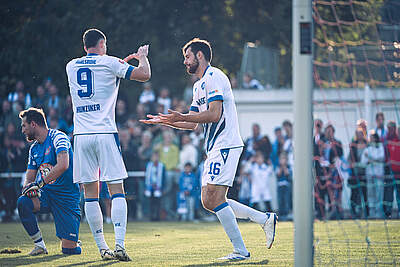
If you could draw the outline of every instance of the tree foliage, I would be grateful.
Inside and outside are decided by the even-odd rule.
[[[84,55],[81,38],[84,31],[88,28],[95,27],[101,29],[107,36],[108,54],[123,57],[136,50],[140,44],[150,43],[150,59],[153,74],[152,79],[155,88],[166,84],[174,93],[181,93],[188,79],[182,62],[181,46],[194,37],[206,38],[212,43],[214,55],[213,65],[221,67],[229,74],[236,74],[240,67],[244,43],[259,40],[262,45],[279,49],[282,53],[282,62],[284,71],[290,69],[291,33],[291,1],[259,0],[192,1],[174,0],[167,1],[147,0],[120,0],[110,1],[88,0],[60,0],[56,1],[40,0],[35,1],[23,0],[15,1],[2,1],[0,12],[2,23],[1,32],[2,46],[0,55],[2,84],[0,96],[4,96],[5,92],[10,90],[17,79],[22,79],[32,89],[47,77],[51,77],[59,87],[61,94],[67,94],[67,84],[65,70],[66,63],[73,58]],[[290,74],[285,71],[285,75],[281,76],[281,84],[290,84]],[[122,87],[139,87],[134,83],[124,83]]]

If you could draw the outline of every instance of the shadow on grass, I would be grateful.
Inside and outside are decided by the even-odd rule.
[[[39,263],[44,263],[49,262],[62,258],[67,257],[67,255],[59,254],[58,255],[40,256],[19,255],[14,257],[1,258],[0,261],[0,266],[18,266],[34,264]]]
[[[258,266],[262,265],[266,265],[269,263],[268,259],[266,259],[261,261],[255,262],[250,262],[245,260],[243,261],[229,261],[215,262],[203,264],[196,264],[184,265],[184,267],[193,267],[212,266],[231,266],[250,265],[254,265]]]
[[[66,267],[81,266],[98,262],[100,263],[93,265],[90,266],[95,267],[99,267],[106,266],[119,263],[120,262],[116,260],[106,261],[100,260],[96,260],[94,261],[90,261],[82,262],[71,264],[63,265],[59,265],[59,267]]]
[[[58,255],[41,256],[37,257],[26,255],[19,255],[14,257],[4,258],[0,258],[0,266],[19,266],[42,263],[43,264],[48,263],[61,258],[65,258],[73,255],[56,254]],[[120,262],[116,260],[104,261],[100,259],[98,260],[88,261],[84,262],[72,263],[74,264],[58,265],[59,266],[66,267],[81,266],[89,264],[98,263],[90,266],[96,267],[100,267],[115,264]],[[52,267],[52,264],[47,265]]]

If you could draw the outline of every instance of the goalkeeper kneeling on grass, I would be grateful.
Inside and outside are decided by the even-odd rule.
[[[30,147],[26,178],[22,192],[17,203],[20,220],[27,232],[34,242],[35,248],[28,254],[32,256],[43,254],[48,254],[35,214],[38,213],[52,213],[54,219],[56,231],[56,236],[61,239],[62,251],[63,254],[81,254],[81,249],[78,239],[80,220],[80,194],[78,184],[73,184],[72,167],[72,151],[71,144],[67,136],[58,130],[48,129],[44,113],[41,109],[30,108],[19,113],[21,121],[22,132],[26,137],[28,141],[34,141]]]

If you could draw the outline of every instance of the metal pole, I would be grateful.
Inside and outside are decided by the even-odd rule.
[[[313,126],[312,115],[313,87],[312,64],[312,37],[313,33],[312,20],[312,0],[293,0],[293,23],[292,28],[293,46],[292,50],[293,60],[293,75],[294,105],[294,175],[293,179],[294,183],[293,198],[294,223],[295,231],[294,237],[295,257],[295,267],[308,267],[313,266],[313,189],[312,162],[312,132]]]

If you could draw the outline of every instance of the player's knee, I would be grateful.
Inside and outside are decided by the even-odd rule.
[[[25,196],[20,196],[17,201],[17,205],[18,211],[20,216],[24,216],[27,212],[32,212],[34,208],[33,202],[29,197]]]
[[[210,211],[212,211],[215,207],[215,203],[214,203],[215,201],[211,198],[207,196],[203,196],[202,200],[202,204],[204,208]]]

